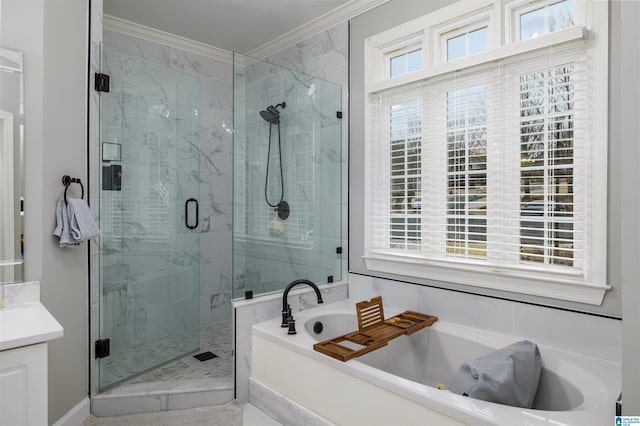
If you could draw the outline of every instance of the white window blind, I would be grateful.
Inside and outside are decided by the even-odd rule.
[[[589,251],[587,247],[591,200],[587,197],[590,181],[591,149],[587,138],[588,108],[588,69],[582,54],[582,43],[568,50],[551,49],[515,57],[370,95],[369,122],[371,126],[368,156],[370,174],[368,220],[370,231],[368,243],[369,254],[390,255],[500,270],[526,270],[535,273],[586,277]]]

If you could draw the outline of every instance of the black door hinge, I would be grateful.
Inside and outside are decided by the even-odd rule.
[[[342,119],[342,111],[337,111],[336,113],[336,117],[339,119]]]
[[[95,342],[95,358],[97,359],[106,357],[110,355],[110,339],[100,339]]]
[[[101,92],[109,92],[110,90],[110,76],[106,74],[99,73],[95,73],[95,90]]]

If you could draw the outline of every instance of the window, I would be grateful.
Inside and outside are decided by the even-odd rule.
[[[596,201],[606,199],[606,163],[601,156],[606,156],[606,106],[607,8],[598,2],[581,2],[581,7],[591,6],[589,29],[596,35],[586,39],[583,27],[576,27],[574,0],[500,3],[493,7],[464,0],[421,21],[424,45],[440,45],[441,52],[424,62],[429,65],[395,82],[393,69],[386,81],[370,73],[367,96],[366,153],[365,259],[368,269],[399,274],[596,304],[601,303],[606,287],[606,203]],[[521,22],[522,42],[538,34],[539,41],[514,46],[507,35],[514,16]],[[402,40],[402,32],[397,28],[370,39],[372,47],[379,43],[389,50],[391,36]],[[501,19],[478,19],[474,8],[511,11]],[[495,47],[488,35],[500,33],[503,44]],[[375,49],[370,49],[364,61],[375,60]],[[534,23],[533,16],[543,16],[542,21]],[[455,69],[446,62],[457,59]],[[416,21],[407,30],[416,31]]]
[[[520,227],[521,243],[521,260],[533,262],[573,266],[574,242],[574,193],[573,189],[574,171],[575,85],[576,67],[572,64],[565,64],[560,66],[523,74],[520,78],[520,139],[521,163],[520,170],[521,192],[521,222]]]
[[[512,18],[514,25],[516,37],[511,37],[516,41],[522,41],[538,37],[543,35],[575,26],[576,13],[575,0],[549,0],[541,2],[528,2],[514,5],[511,10]]]
[[[395,56],[390,56],[389,63],[390,61],[390,76],[393,78],[411,72],[416,71],[422,68],[422,49],[418,49],[405,53],[398,54]]]
[[[414,250],[420,248],[421,202],[420,196],[421,182],[421,126],[420,122],[421,104],[420,99],[401,102],[392,104],[389,111],[390,123],[390,203],[391,220],[390,247]]]
[[[488,27],[486,26],[458,35],[446,39],[447,48],[446,46],[447,57],[446,60],[449,61],[486,51],[488,48]]]
[[[452,256],[473,257],[485,257],[487,252],[486,241],[487,165],[487,84],[483,84],[447,92],[447,121],[446,142],[447,164],[447,254]]]

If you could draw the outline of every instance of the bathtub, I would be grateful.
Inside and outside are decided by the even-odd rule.
[[[436,388],[437,383],[449,384],[458,368],[462,363],[524,338],[492,333],[451,323],[442,318],[432,326],[411,335],[396,338],[387,346],[347,362],[342,362],[313,350],[313,344],[357,329],[355,301],[346,300],[295,314],[298,334],[290,337],[280,325],[279,318],[254,325],[252,329],[252,379],[316,413],[334,423],[344,425],[450,425],[459,424],[482,425],[610,425],[615,415],[615,403],[621,388],[621,367],[618,363],[584,356],[539,344],[544,366],[533,409],[523,409],[469,398]],[[400,312],[385,308],[386,318]],[[323,332],[314,331],[315,323],[322,323]]]

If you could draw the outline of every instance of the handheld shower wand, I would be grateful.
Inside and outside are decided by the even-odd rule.
[[[274,208],[278,213],[278,217],[283,220],[287,219],[290,213],[290,208],[288,203],[284,199],[284,187],[281,144],[280,121],[280,112],[278,108],[283,109],[287,106],[284,101],[275,105],[268,106],[265,110],[260,111],[260,116],[270,124],[269,133],[266,173],[264,190],[265,200],[269,206]],[[279,201],[274,204],[270,202],[268,195],[268,188],[270,161],[272,133],[272,127],[277,125],[278,135],[278,148],[281,192]]]

